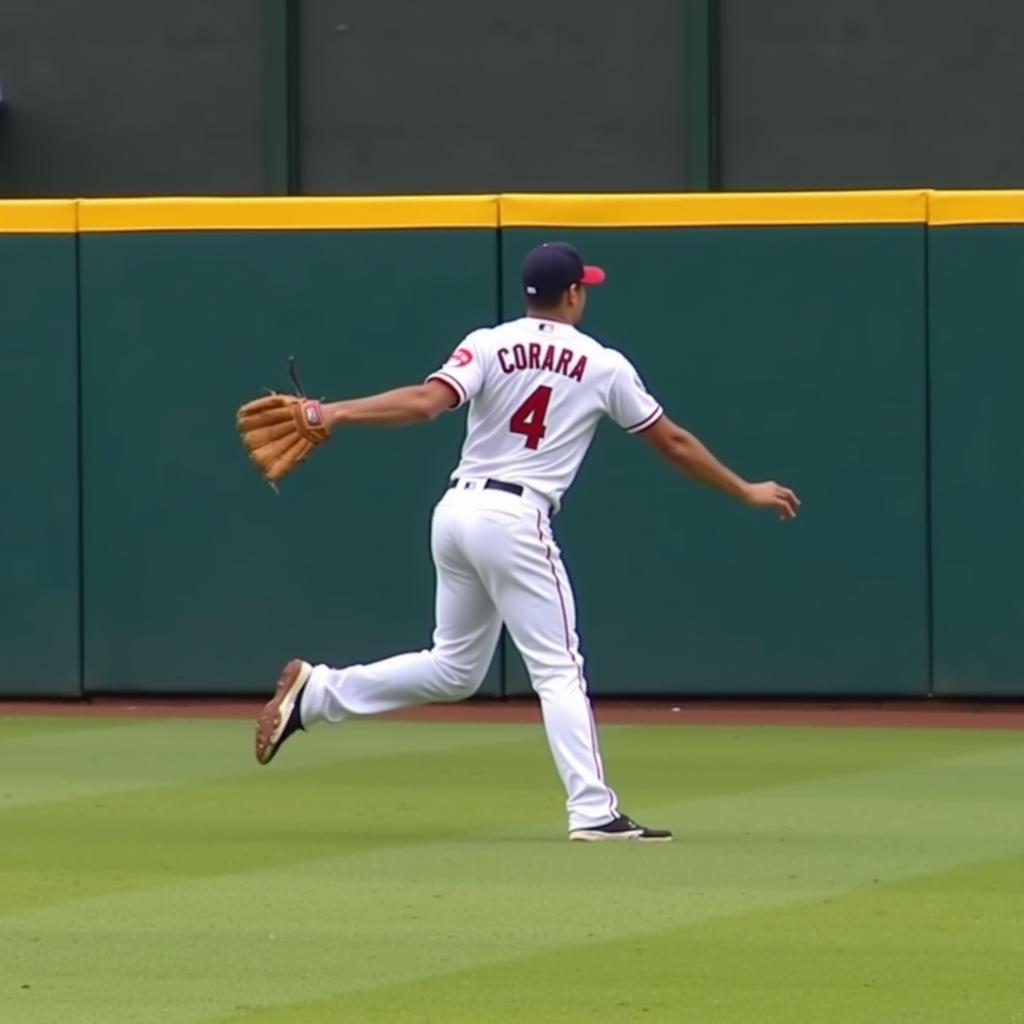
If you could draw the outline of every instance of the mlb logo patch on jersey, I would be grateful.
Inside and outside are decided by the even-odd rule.
[[[449,359],[448,364],[459,367],[463,367],[469,364],[473,359],[473,354],[468,348],[458,348]]]

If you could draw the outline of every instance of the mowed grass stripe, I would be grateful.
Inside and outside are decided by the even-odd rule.
[[[552,843],[516,845],[521,874],[530,881],[528,894],[518,879],[508,879],[507,843],[478,840],[438,844],[435,850],[388,851],[382,856],[312,865],[302,874],[289,870],[290,880],[253,878],[248,888],[237,878],[215,892],[199,887],[133,908],[123,899],[90,915],[94,922],[117,921],[109,946],[74,953],[91,982],[101,985],[108,1011],[116,1011],[122,982],[108,975],[115,961],[131,978],[146,975],[149,921],[159,920],[165,933],[183,920],[190,923],[167,941],[169,961],[189,982],[181,1019],[200,1019],[213,995],[206,971],[223,971],[214,991],[238,996],[241,1005],[259,1005],[297,987],[303,999],[276,1020],[327,1020],[345,1010],[351,993],[384,977],[421,972],[426,976],[459,962],[488,963],[541,948],[635,938],[675,920],[745,913],[752,908],[835,894],[841,887],[816,892],[803,882],[780,882],[770,842],[754,841],[750,860],[735,859],[717,874],[676,859],[682,847],[565,847],[569,857],[547,858],[539,871],[531,853],[553,853]],[[343,992],[312,1007],[308,994],[324,986],[341,988]],[[180,1019],[164,1006],[154,1020]],[[247,905],[250,901],[264,908],[254,919]],[[688,865],[699,883],[683,883]],[[753,864],[766,864],[759,878],[750,871]],[[145,1018],[145,1009],[134,1007],[132,1019]],[[31,928],[38,937],[41,925],[38,914]],[[259,935],[259,921],[275,931]],[[243,952],[244,970],[233,959]],[[849,884],[861,883],[863,875],[847,879]],[[725,850],[711,857],[718,864]]]
[[[80,732],[84,733],[121,726],[131,727],[139,723],[127,719],[96,718],[77,714],[71,706],[63,713],[56,713],[44,716],[15,714],[5,714],[2,702],[0,702],[0,757],[4,756],[12,744],[27,741],[31,742],[37,737]]]
[[[934,761],[1002,749],[1024,749],[1024,732],[972,730],[829,728],[781,726],[645,726],[602,730],[602,749],[611,782],[628,808],[635,808],[649,793],[663,793],[672,798],[683,796],[708,797],[846,776],[856,788],[863,773],[915,765],[926,766]]]
[[[43,728],[36,734],[19,729],[16,718],[0,718],[0,815],[10,808],[25,804],[226,778],[248,777],[258,770],[252,755],[253,722],[237,720],[91,720],[91,728],[64,730]],[[475,731],[444,723],[426,731],[409,722],[355,723],[338,730],[322,729],[291,743],[272,769],[330,764],[386,754],[394,756],[445,751],[457,748],[522,741],[525,734],[520,726],[487,725]],[[46,718],[28,721],[46,724]]]
[[[481,780],[480,768],[495,767],[491,754],[476,761],[477,774],[457,763],[426,771],[416,801],[437,801],[403,845],[358,847],[351,825],[340,830],[339,855],[280,866],[12,915],[0,930],[0,963],[35,981],[18,1006],[32,1011],[25,1021],[75,1020],[199,1021],[273,1004],[292,1006],[292,1021],[327,1007],[337,1020],[346,995],[566,947],[618,941],[700,920],[811,899],[956,862],[1021,848],[1021,836],[1011,789],[986,789],[988,779],[1020,777],[1022,746],[993,735],[990,751],[968,754],[960,737],[933,737],[930,758],[887,771],[844,772],[755,790],[761,759],[794,760],[790,736],[778,736],[775,750],[763,745],[741,773],[739,745],[750,732],[717,732],[711,754],[737,772],[736,791],[665,801],[659,809],[684,831],[683,842],[667,847],[578,847],[548,839],[536,789],[551,782],[545,751],[512,758],[498,785]],[[681,750],[671,730],[625,730],[609,737],[619,754],[659,769],[659,777],[646,779],[649,796],[674,791],[662,778]],[[875,739],[860,732],[824,735],[822,748],[807,735],[801,750],[808,759],[833,750],[832,764],[868,763],[848,748],[862,737],[877,755]],[[361,808],[410,798],[406,778],[383,787],[363,786],[346,771],[348,800]],[[525,800],[524,825],[504,815],[489,836],[483,827],[504,798]],[[451,839],[431,842],[468,809],[478,827]],[[280,772],[281,800],[301,805],[312,795],[304,782],[292,787]],[[491,1001],[488,1019],[509,1019],[515,1007]],[[945,806],[941,791],[963,778],[957,796]],[[974,736],[974,749],[986,746],[986,733]],[[520,790],[507,780],[518,766]],[[74,976],[62,974],[64,964],[75,964]]]
[[[780,727],[611,727],[602,728],[602,742],[614,785],[629,799],[634,785],[646,791],[652,777],[671,785],[675,792],[733,792],[737,789],[926,760],[958,751],[969,752],[999,741],[996,734],[970,730],[820,730]],[[148,720],[0,717],[0,813],[22,804],[104,794],[220,778],[248,777],[255,769],[251,756],[252,722],[236,720]],[[270,771],[372,757],[524,741],[528,735],[544,750],[540,726],[529,725],[356,722],[333,728],[323,726],[289,744]],[[618,757],[616,737],[646,728],[653,734],[666,731],[657,744],[634,746],[626,739],[627,756]],[[672,750],[672,765],[651,764],[666,749]],[[1004,733],[1007,746],[1019,742],[1015,733]]]
[[[237,777],[146,789],[136,777],[137,791],[27,807],[1,813],[0,871],[10,876],[0,890],[0,913],[23,907],[285,863],[364,849],[538,823],[548,837],[560,840],[564,832],[560,794],[539,730],[522,727],[466,727],[378,724],[318,732],[289,747],[270,769],[238,765],[218,729],[192,729],[178,722],[168,746],[179,753],[159,766],[180,765],[186,774],[203,764],[213,774],[235,767]],[[795,729],[771,736],[750,730],[685,730],[686,738],[653,730],[649,744],[644,730],[609,730],[605,743],[643,804],[632,803],[633,813],[715,789],[740,792],[790,780],[828,778],[830,773],[858,772],[887,757],[898,762],[973,748],[987,740],[1001,750],[1013,734],[906,734],[906,750],[890,735],[870,737],[861,730],[815,737]],[[126,774],[140,748],[146,750],[141,768],[152,763],[152,744],[136,738],[117,760]],[[738,834],[741,823],[729,810],[712,825],[718,835]],[[692,834],[689,811],[668,822]],[[335,737],[343,740],[337,771],[326,760],[336,748]],[[125,851],[131,850],[131,870],[125,870]],[[103,750],[110,756],[110,737],[103,736]],[[179,756],[188,743],[192,757]]]
[[[94,733],[75,744],[41,743],[25,761],[13,795],[51,786],[86,787],[87,794],[63,801],[28,801],[0,812],[0,875],[0,914],[21,908],[307,860],[347,852],[537,823],[552,840],[565,835],[561,793],[539,728],[527,726],[472,726],[372,723],[317,731],[290,744],[270,769],[257,768],[248,755],[249,730],[239,734],[238,723],[173,721]],[[606,730],[605,751],[623,779],[619,792],[634,795],[631,812],[715,791],[730,793],[859,772],[881,762],[904,764],[989,744],[1009,745],[1014,734],[907,733],[903,745],[892,735],[869,736],[862,730],[822,735],[802,730],[736,730],[615,728]]]
[[[688,1021],[722,1024],[790,1024],[794,1021],[864,1024],[895,1021],[929,1024],[975,1024],[979,1021],[1021,1021],[1023,1015],[1017,966],[1024,955],[1024,892],[1020,883],[1024,859],[1018,857],[981,863],[809,902],[701,920],[671,929],[555,948],[464,970],[289,1005],[235,1012],[218,1019],[215,1024],[321,1024],[354,1019],[366,1024],[455,1024],[499,1019],[510,1024],[545,1024],[573,1020],[667,1024]]]
[[[290,748],[268,769],[250,763],[234,777],[143,787],[125,792],[105,791],[69,800],[30,803],[0,813],[0,916],[24,908],[238,872],[464,833],[475,829],[535,821],[547,811],[558,818],[558,792],[545,772],[545,786],[532,784],[540,766],[548,767],[543,742],[517,727],[469,731],[438,748],[415,728],[376,729],[375,753],[359,756],[354,744],[346,748],[346,756],[332,761],[311,742],[286,761]],[[480,770],[497,759],[497,771],[522,762],[535,768],[513,774],[500,786],[501,804],[493,802],[495,790]],[[536,796],[541,787],[551,795],[547,805]],[[330,737],[320,735],[319,746],[329,746]]]

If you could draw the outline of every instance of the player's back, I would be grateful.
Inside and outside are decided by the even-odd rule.
[[[659,404],[647,393],[633,367],[625,357],[567,323],[528,316],[491,328],[475,331],[466,338],[443,368],[431,377],[449,384],[462,403],[470,402],[466,439],[455,477],[490,479],[527,486],[548,498],[555,509],[578,472],[602,416],[608,415],[626,429],[636,432],[651,426],[662,413]]]

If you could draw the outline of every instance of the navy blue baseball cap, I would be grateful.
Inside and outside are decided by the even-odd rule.
[[[605,271],[601,267],[584,264],[579,252],[571,245],[561,242],[550,242],[532,249],[526,256],[522,265],[522,280],[524,291],[528,297],[552,298],[567,290],[572,284],[601,285],[606,279]]]

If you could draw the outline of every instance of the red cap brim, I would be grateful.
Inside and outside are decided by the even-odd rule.
[[[580,283],[587,285],[599,285],[605,282],[606,278],[606,273],[601,267],[593,265],[585,265],[583,276]]]

